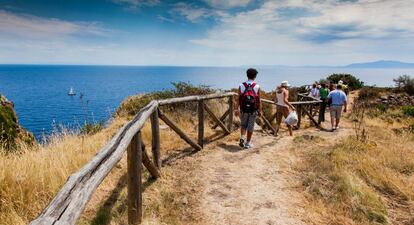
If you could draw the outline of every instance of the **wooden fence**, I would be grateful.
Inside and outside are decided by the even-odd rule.
[[[321,117],[319,114],[319,110],[318,110],[321,103],[322,102],[318,99],[314,98],[305,94],[298,94],[299,101],[295,102],[290,102],[291,104],[295,106],[298,116],[298,122],[295,128],[298,129],[300,128],[302,121],[303,116],[308,116],[309,120],[317,127],[319,128],[320,126],[321,121]],[[264,121],[265,127],[269,128],[273,133],[277,133],[276,132],[275,128],[271,125],[271,122],[276,119],[276,113],[274,113],[269,119],[265,118],[262,114],[262,120]],[[262,103],[267,104],[276,105],[276,103],[275,102],[270,100],[262,99]],[[315,119],[315,116],[318,116],[318,119]]]
[[[80,217],[91,197],[100,184],[113,168],[121,159],[127,150],[127,157],[128,223],[132,225],[141,223],[142,217],[142,193],[141,184],[142,164],[146,167],[153,178],[159,178],[161,166],[160,139],[159,118],[174,131],[186,142],[196,150],[202,150],[204,143],[204,124],[205,112],[210,115],[216,125],[212,128],[220,127],[227,134],[231,134],[233,123],[234,97],[236,93],[231,92],[227,93],[220,93],[201,96],[193,96],[155,101],[152,101],[138,112],[138,114],[132,120],[122,127],[110,141],[83,167],[77,172],[70,176],[61,189],[54,198],[35,220],[30,223],[32,225],[74,225]],[[198,140],[193,140],[170,119],[161,110],[160,106],[187,102],[197,102],[198,106]],[[206,101],[213,99],[220,99],[223,98],[228,98],[228,102],[229,108],[220,118],[215,115],[211,109],[207,106]],[[313,119],[312,108],[315,104],[319,104],[319,100],[313,99],[309,101],[293,102],[297,109],[300,119],[304,113],[318,126],[318,123]],[[152,139],[152,160],[148,154],[141,136],[141,130],[148,119],[151,121]],[[274,129],[266,118],[263,117],[266,123],[270,129]],[[261,100],[265,103],[270,104],[275,104],[272,100]],[[308,96],[302,96],[303,100]],[[300,128],[300,121],[297,127]]]
[[[142,219],[142,197],[141,182],[142,164],[147,168],[152,177],[156,178],[160,177],[161,160],[160,147],[160,141],[159,118],[163,121],[185,141],[196,150],[201,150],[204,143],[204,124],[205,112],[210,115],[215,122],[227,135],[232,131],[234,100],[235,93],[220,93],[202,96],[192,96],[179,98],[175,98],[151,102],[146,106],[140,110],[133,120],[124,125],[110,141],[83,167],[77,172],[70,176],[68,180],[54,198],[35,220],[30,223],[32,225],[71,225],[75,224],[81,215],[92,195],[99,185],[123,156],[125,151],[127,151],[127,160],[128,218],[129,224],[139,224]],[[160,106],[186,102],[198,102],[198,140],[194,141],[187,135],[169,118],[161,111]],[[206,101],[221,98],[228,98],[229,109],[219,119],[205,103]],[[151,160],[145,148],[141,135],[141,130],[148,119],[151,121],[152,135],[152,151],[153,159]]]

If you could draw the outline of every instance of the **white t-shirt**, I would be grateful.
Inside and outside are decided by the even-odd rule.
[[[254,80],[249,80],[245,82],[248,84],[256,83],[255,87],[253,88],[256,94],[260,93],[259,92],[260,87],[259,86]],[[242,93],[244,93],[245,89],[245,87],[242,82],[239,86],[241,94]]]

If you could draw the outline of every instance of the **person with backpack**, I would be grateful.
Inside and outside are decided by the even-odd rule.
[[[240,135],[239,146],[246,149],[249,149],[253,147],[251,140],[253,134],[256,117],[261,115],[262,111],[262,105],[260,99],[260,88],[255,80],[257,76],[258,72],[255,68],[249,68],[246,72],[248,80],[239,85],[239,90],[238,103],[236,111],[235,110],[236,116],[240,116],[241,124],[241,128]],[[246,132],[247,134],[247,140],[246,137]]]
[[[295,110],[294,106],[290,103],[288,99],[289,95],[289,91],[288,89],[289,85],[288,81],[283,81],[279,87],[277,88],[275,96],[276,110],[276,124],[275,128],[276,132],[275,136],[279,130],[282,121],[282,117],[283,117],[287,118],[291,112],[291,111],[295,111]],[[294,135],[293,134],[291,125],[287,124],[290,136]]]

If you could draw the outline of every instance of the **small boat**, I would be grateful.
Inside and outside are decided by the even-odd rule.
[[[76,94],[73,88],[71,87],[68,93],[69,96],[75,96]]]

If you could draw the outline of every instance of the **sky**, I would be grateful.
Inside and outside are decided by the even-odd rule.
[[[143,65],[206,66],[282,65],[344,65],[352,63],[380,60],[398,60],[414,63],[414,0],[202,0],[196,1],[148,0],[0,0],[0,64],[54,64]]]

